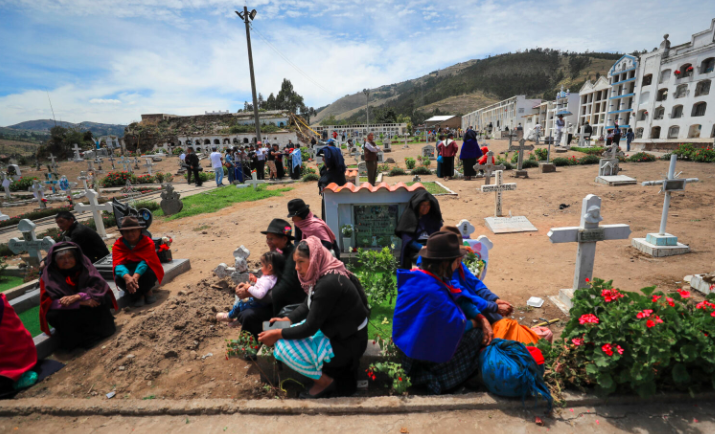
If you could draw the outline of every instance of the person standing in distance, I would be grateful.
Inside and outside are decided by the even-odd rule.
[[[193,147],[187,147],[187,154],[185,158],[185,162],[188,167],[188,174],[187,179],[189,184],[191,181],[191,176],[193,173],[195,180],[197,188],[203,185],[199,174],[199,166],[200,166],[198,157],[193,151]]]
[[[210,156],[211,163],[215,173],[216,186],[222,186],[223,174],[223,158],[221,153],[217,151],[217,147],[213,147]]]
[[[371,131],[367,137],[367,139],[363,146],[364,154],[364,158],[366,165],[368,176],[368,181],[371,185],[375,186],[377,172],[378,154],[380,150],[374,143],[374,135]]]

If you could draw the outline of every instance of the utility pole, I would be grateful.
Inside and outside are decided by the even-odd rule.
[[[246,31],[249,65],[251,81],[252,91],[253,107],[256,130],[256,141],[262,141],[261,137],[260,124],[258,113],[258,106],[255,81],[250,34],[249,23],[253,20],[257,13],[258,12],[254,9],[249,13],[246,5],[244,7],[243,13],[235,11],[240,18],[244,20]]]
[[[370,133],[369,122],[369,98],[370,90],[366,88],[362,90],[364,91],[363,92],[366,96],[366,115],[367,130],[368,135]]]

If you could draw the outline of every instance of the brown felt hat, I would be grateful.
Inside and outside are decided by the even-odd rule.
[[[122,231],[136,229],[142,230],[145,228],[140,225],[140,224],[137,218],[132,216],[127,216],[122,219],[121,223],[120,232]]]
[[[466,255],[467,251],[460,245],[459,236],[451,232],[444,231],[440,231],[432,234],[428,239],[425,247],[420,250],[420,256],[425,259],[447,260],[451,259],[455,259]]]

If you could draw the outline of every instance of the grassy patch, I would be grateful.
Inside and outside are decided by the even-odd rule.
[[[20,285],[23,283],[23,278],[16,276],[2,276],[0,279],[0,293],[4,292],[9,289],[11,289]]]
[[[39,319],[39,305],[18,315],[23,324],[33,337],[41,334]]]
[[[430,194],[442,194],[449,193],[449,191],[448,191],[434,182],[422,182],[421,184],[423,185]],[[410,186],[414,184],[414,182],[407,182],[405,185]]]
[[[291,191],[291,187],[269,190],[263,184],[255,190],[251,187],[241,189],[230,187],[217,188],[217,189],[191,196],[183,200],[184,207],[180,213],[167,217],[167,221],[206,213],[212,213],[236,203],[254,201],[276,196],[281,196],[282,192]],[[155,216],[162,216],[163,212],[159,210],[154,213]]]
[[[388,340],[392,335],[393,319],[396,300],[396,296],[392,303],[390,304],[386,301],[382,304],[372,307],[371,313],[368,326],[368,330],[369,340],[375,340],[376,336],[379,335]]]

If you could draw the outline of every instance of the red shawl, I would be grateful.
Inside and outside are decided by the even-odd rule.
[[[44,280],[40,278],[40,328],[46,335],[51,336],[50,328],[46,318],[52,304],[53,300],[50,296],[46,290]],[[113,292],[111,289],[107,292],[110,296],[112,301],[112,308],[118,312],[119,308],[115,297]]]
[[[145,261],[157,278],[160,285],[164,276],[164,270],[156,252],[154,243],[148,236],[144,236],[133,249],[129,249],[124,242],[124,238],[120,237],[114,244],[112,249],[113,265],[113,273],[114,275],[116,266],[121,265],[127,262],[136,262]]]
[[[338,274],[349,278],[351,273],[345,268],[344,263],[335,258],[322,244],[320,240],[314,236],[310,236],[305,240],[308,244],[310,255],[310,261],[308,270],[304,279],[299,273],[298,276],[299,280],[305,292],[308,293],[309,289],[316,284],[319,278],[327,274]]]
[[[37,362],[37,354],[32,337],[23,324],[8,301],[4,294],[0,294],[0,355],[0,376],[9,378],[13,381],[17,381],[21,375],[32,368]]]

